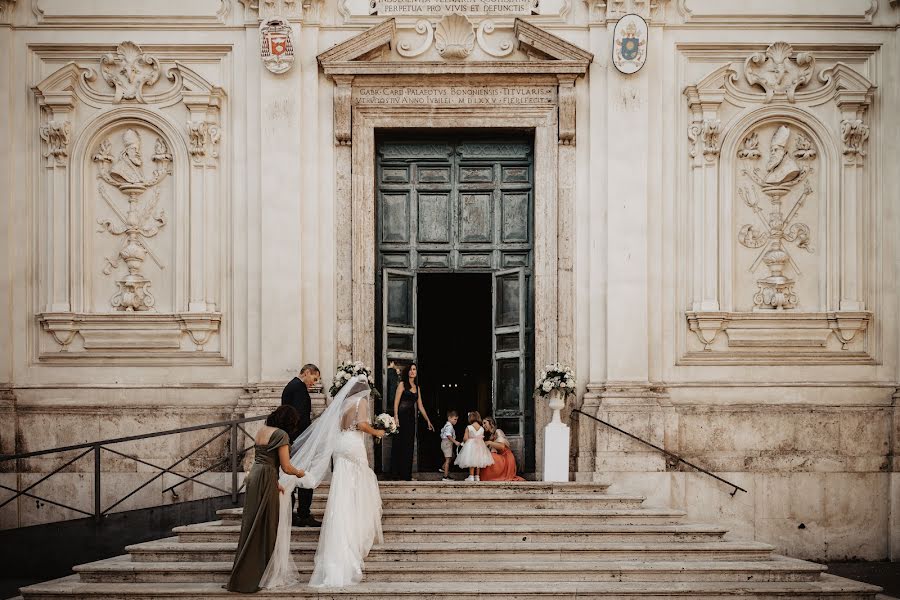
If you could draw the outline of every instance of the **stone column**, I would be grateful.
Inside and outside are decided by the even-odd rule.
[[[606,140],[607,146],[606,181],[607,230],[606,247],[594,250],[604,252],[607,263],[606,340],[606,381],[591,383],[591,399],[599,397],[599,406],[594,410],[600,418],[657,445],[665,445],[666,422],[672,414],[665,392],[649,383],[649,237],[649,189],[651,141],[650,95],[656,93],[663,61],[649,60],[642,70],[630,75],[622,75],[610,64],[607,69]],[[608,472],[641,472],[666,470],[664,456],[608,428],[598,425],[594,468],[600,478],[609,479]],[[651,30],[650,46],[660,47],[660,37]],[[608,38],[612,37],[614,23],[607,25]]]
[[[301,101],[297,92],[302,86],[302,70],[295,64],[291,70],[279,75],[260,68],[260,125],[261,139],[259,156],[261,176],[258,202],[261,213],[261,331],[261,381],[282,381],[294,376],[301,365],[301,342],[303,334],[301,231],[303,218],[302,203],[303,192],[300,159],[302,154]],[[298,27],[293,25],[295,40],[299,39]]]
[[[16,171],[13,163],[13,129],[14,117],[12,91],[15,87],[11,86],[13,66],[13,36],[10,26],[0,21],[0,56],[9,57],[0,61],[0,81],[4,82],[2,88],[5,92],[0,95],[0,189],[8,191],[0,207],[0,236],[8,242],[0,245],[0,281],[9,282],[15,281],[14,262],[11,254],[13,246],[9,241],[20,239],[15,232],[14,203],[15,194],[8,193],[14,189],[13,173]],[[12,314],[12,303],[13,285],[6,285],[0,296],[0,314],[7,316],[0,325],[0,348],[4,348],[3,358],[0,362],[0,381],[13,382],[13,319],[7,317]],[[14,5],[3,7],[4,2],[0,1],[0,11],[12,9]],[[1,452],[12,452],[4,442]],[[4,429],[3,433],[13,433]]]
[[[335,197],[338,203],[334,212],[348,220],[348,216],[352,215],[352,187],[351,176],[352,170],[351,87],[353,76],[334,76],[334,121],[333,125],[335,146]],[[349,240],[351,231],[348,226],[335,228],[335,246],[337,250],[335,275],[337,338],[337,361],[351,360],[353,345],[352,282],[352,252]]]

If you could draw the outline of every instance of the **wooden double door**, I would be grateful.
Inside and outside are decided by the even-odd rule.
[[[493,415],[510,439],[522,470],[534,472],[533,365],[534,331],[533,285],[534,179],[532,138],[526,135],[434,137],[426,134],[420,139],[382,137],[377,142],[377,244],[376,313],[385,409],[391,413],[397,378],[393,369],[418,361],[425,403],[437,430],[444,423],[445,411],[454,408],[460,412],[459,433],[464,428],[467,409]],[[440,459],[436,437],[421,433],[416,440],[420,448],[436,448],[432,455],[417,449],[418,470],[431,469]]]

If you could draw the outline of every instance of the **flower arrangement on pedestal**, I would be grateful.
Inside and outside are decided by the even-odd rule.
[[[381,396],[377,389],[374,386],[374,380],[371,373],[371,369],[367,367],[360,361],[343,361],[337,366],[335,374],[329,393],[332,398],[335,397],[342,387],[353,378],[360,375],[364,375],[371,389],[371,395],[376,400],[380,400]]]
[[[566,397],[575,393],[576,381],[574,371],[569,367],[558,363],[547,365],[540,374],[536,387],[535,392],[542,397],[549,396],[548,406],[554,411],[554,421],[559,420],[559,412],[565,405]]]

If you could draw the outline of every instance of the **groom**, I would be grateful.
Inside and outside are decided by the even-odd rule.
[[[320,376],[319,368],[314,364],[303,365],[298,376],[293,378],[285,387],[282,393],[282,405],[289,405],[294,407],[300,415],[297,430],[288,433],[292,444],[310,425],[312,408],[309,391],[319,384]],[[310,512],[313,494],[313,489],[298,488],[297,493],[298,499],[296,515],[292,519],[293,526],[304,527],[318,527],[322,524],[313,517]]]

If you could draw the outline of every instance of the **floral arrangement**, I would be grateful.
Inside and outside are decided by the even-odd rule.
[[[384,430],[386,436],[395,434],[399,430],[395,419],[391,416],[385,413],[382,413],[375,417],[373,427],[376,429]]]
[[[329,393],[331,397],[335,397],[343,386],[354,377],[361,375],[365,376],[371,389],[371,394],[375,400],[380,400],[381,396],[377,389],[374,386],[374,380],[371,374],[371,370],[359,361],[344,361],[338,365],[336,371]]]
[[[576,381],[574,371],[570,368],[559,363],[547,365],[541,373],[535,391],[541,396],[545,396],[555,389],[560,389],[567,395],[575,393]]]

